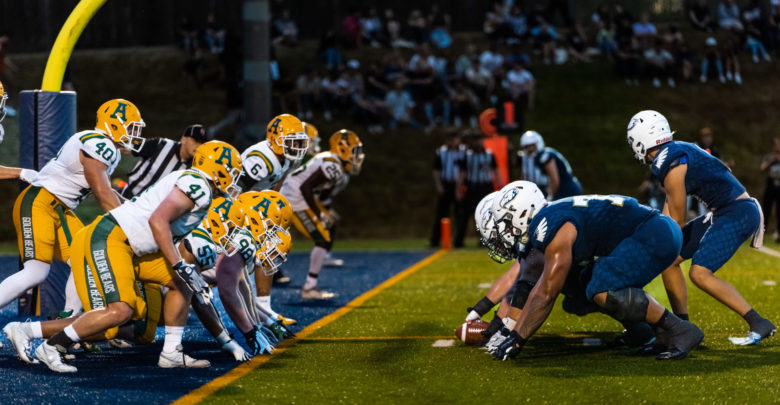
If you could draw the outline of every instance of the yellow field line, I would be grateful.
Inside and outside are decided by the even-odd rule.
[[[457,338],[453,335],[443,336],[368,336],[346,337],[317,337],[305,338],[306,341],[359,341],[382,340],[411,340],[434,339],[453,339]]]
[[[298,339],[304,339],[316,331],[362,305],[368,300],[412,274],[443,256],[447,250],[439,250],[417,263],[397,274],[370,290],[364,293],[337,310],[313,323],[305,328],[297,334]],[[187,394],[175,401],[172,405],[196,404],[215,392],[247,374],[267,362],[275,356],[281,354],[291,346],[291,341],[286,341],[275,350],[273,355],[257,356]]]

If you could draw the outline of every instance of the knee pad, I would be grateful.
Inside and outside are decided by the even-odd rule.
[[[607,292],[606,301],[603,308],[605,312],[620,322],[631,321],[645,321],[647,309],[649,305],[649,301],[643,290],[638,288],[624,288],[619,290]]]
[[[518,281],[515,286],[514,293],[511,299],[511,306],[519,309],[523,309],[529,295],[535,284],[527,281]]]

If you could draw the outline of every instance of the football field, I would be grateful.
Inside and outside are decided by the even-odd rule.
[[[582,345],[586,336],[607,342],[618,334],[622,326],[604,315],[594,314],[580,318],[563,312],[558,303],[548,321],[514,361],[496,362],[482,349],[468,347],[455,340],[451,347],[434,347],[449,344],[458,325],[464,321],[465,308],[478,300],[492,281],[507,267],[492,263],[480,249],[437,253],[369,293],[369,297],[359,299],[307,331],[294,344],[278,355],[255,360],[178,400],[181,404],[201,400],[207,403],[273,402],[278,403],[469,403],[482,400],[539,403],[600,403],[617,400],[652,403],[777,403],[780,392],[780,340],[774,336],[756,347],[735,347],[726,338],[747,333],[744,321],[689,283],[690,318],[706,333],[705,343],[685,360],[660,362],[652,358],[634,356],[634,350]],[[760,313],[776,323],[780,320],[780,299],[777,295],[780,259],[745,247],[718,274],[736,286]],[[647,287],[650,292],[667,306],[660,278]]]

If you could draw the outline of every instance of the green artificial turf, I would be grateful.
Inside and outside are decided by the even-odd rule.
[[[449,339],[466,314],[465,308],[478,300],[487,290],[479,284],[491,282],[508,267],[492,263],[481,250],[453,251],[369,300],[364,304],[324,327],[247,375],[211,395],[205,402],[222,403],[323,403],[465,403],[477,401],[516,403],[604,403],[611,400],[629,403],[776,403],[780,389],[780,341],[776,336],[757,347],[734,347],[726,337],[746,334],[745,323],[736,315],[689,283],[689,305],[692,318],[706,333],[704,345],[684,360],[663,362],[650,358],[634,356],[632,351],[583,346],[583,337],[597,337],[607,342],[622,329],[618,323],[598,313],[581,318],[561,312],[559,302],[549,319],[515,361],[495,362],[483,350],[466,346],[459,342],[448,348],[433,348],[432,343],[441,337]],[[743,247],[718,274],[736,286],[759,312],[776,323],[780,323],[780,298],[777,294],[778,287],[765,284],[768,280],[777,281],[780,259]],[[648,286],[648,291],[667,306],[667,301],[659,279]],[[360,337],[387,337],[369,340]],[[352,338],[333,341],[326,338]]]

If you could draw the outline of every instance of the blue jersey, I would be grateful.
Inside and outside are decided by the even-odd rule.
[[[687,170],[685,178],[685,186],[687,194],[694,196],[709,208],[714,209],[720,208],[735,200],[746,191],[744,187],[734,176],[726,165],[693,143],[677,141],[672,141],[661,146],[652,163],[651,169],[654,176],[663,183],[670,170],[682,164],[687,164]]]
[[[549,147],[545,147],[534,156],[534,161],[537,167],[541,169],[542,173],[546,173],[545,166],[552,160],[557,168],[559,179],[559,188],[557,193],[551,198],[556,199],[573,196],[581,193],[581,188],[578,180],[574,176],[570,165],[564,156],[559,152],[553,148]]]
[[[651,218],[660,214],[657,210],[641,205],[635,198],[615,195],[583,195],[558,200],[544,207],[534,216],[529,228],[530,246],[543,252],[561,227],[568,222],[572,223],[578,232],[572,250],[573,264],[609,255],[616,246],[635,232],[637,228]]]

